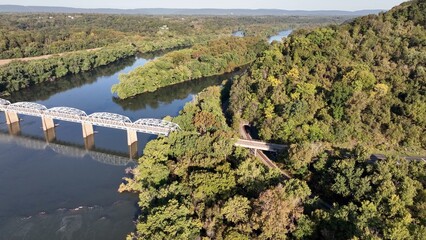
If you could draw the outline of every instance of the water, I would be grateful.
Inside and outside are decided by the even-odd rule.
[[[243,31],[236,31],[232,33],[232,36],[239,37],[244,37],[245,36],[245,32]]]
[[[9,134],[9,129],[1,112],[0,121],[0,239],[115,239],[124,239],[127,234],[134,230],[134,221],[138,213],[137,198],[134,194],[121,194],[116,191],[125,174],[125,168],[135,165],[128,156],[127,136],[125,131],[105,128],[95,126],[95,148],[86,152],[80,124],[57,121],[56,138],[51,144],[46,142],[40,118],[21,115],[20,132],[15,136]],[[21,101],[33,101],[49,107],[64,106],[78,108],[89,114],[95,112],[111,112],[128,116],[132,121],[142,118],[162,118],[168,115],[175,116],[183,107],[185,103],[192,100],[194,96],[208,86],[220,84],[223,80],[231,78],[232,74],[202,79],[179,84],[160,89],[153,93],[143,94],[128,100],[119,100],[113,97],[110,90],[112,85],[118,82],[118,75],[127,72],[151,60],[156,56],[139,56],[135,58],[130,58],[93,71],[42,84],[15,94],[8,99],[12,102]],[[138,155],[141,155],[145,144],[157,136],[138,133]]]
[[[270,42],[268,43],[272,43],[273,41],[277,41],[281,42],[283,38],[285,38],[289,36],[292,32],[294,30],[285,30],[278,33],[279,34],[270,37],[268,41]]]

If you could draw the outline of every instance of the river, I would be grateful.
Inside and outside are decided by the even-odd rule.
[[[277,41],[281,42],[283,38],[285,38],[289,36],[292,32],[294,30],[285,30],[278,33],[279,34],[270,37],[268,41],[270,42],[268,43],[272,43],[273,41]]]
[[[126,131],[95,127],[95,148],[86,152],[80,124],[57,121],[56,138],[51,144],[46,142],[40,118],[21,115],[20,132],[15,136],[10,134],[3,114],[0,113],[0,239],[30,239],[34,240],[57,239],[124,239],[127,234],[135,229],[134,221],[138,215],[137,198],[134,194],[121,194],[116,191],[125,174],[125,169],[136,164],[129,157]],[[118,100],[111,95],[111,86],[118,82],[118,76],[146,63],[157,56],[142,55],[132,58],[126,59],[92,71],[41,84],[14,94],[8,99],[12,102],[21,101],[30,101],[42,104],[49,108],[57,106],[66,106],[80,109],[89,114],[95,112],[111,112],[127,116],[132,120],[143,118],[162,118],[168,115],[176,116],[186,103],[192,100],[194,96],[208,86],[220,84],[223,80],[231,78],[231,74],[191,81],[160,89],[156,92],[143,94],[127,100]],[[157,136],[138,133],[138,156],[142,154],[145,144]]]

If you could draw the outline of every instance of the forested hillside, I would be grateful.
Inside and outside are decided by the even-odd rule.
[[[234,115],[235,122],[242,118],[252,122],[258,130],[261,138],[270,141],[289,143],[323,142],[343,147],[352,147],[359,144],[369,147],[377,151],[423,153],[426,146],[426,43],[425,17],[426,13],[425,1],[412,1],[401,5],[386,13],[362,17],[343,25],[319,28],[311,31],[299,30],[281,44],[276,44],[262,54],[253,65],[249,72],[236,81],[232,88],[231,111]]]
[[[196,100],[187,104],[179,116],[173,120],[181,126],[182,131],[175,132],[168,137],[160,138],[149,142],[144,151],[144,156],[139,160],[138,165],[133,171],[133,178],[124,179],[128,182],[120,187],[120,191],[129,191],[138,193],[141,212],[136,228],[136,232],[129,235],[128,239],[227,239],[231,240],[242,239],[283,239],[295,231],[296,221],[302,217],[302,205],[308,198],[310,191],[305,181],[294,179],[287,182],[275,169],[268,169],[250,155],[248,150],[234,148],[233,131],[227,126],[220,102],[221,87],[210,87],[198,95]]]
[[[425,192],[426,178],[426,165],[424,160],[401,157],[409,155],[425,155],[426,139],[426,1],[419,0],[405,3],[383,14],[362,17],[339,26],[326,27],[308,31],[300,30],[281,43],[274,44],[260,56],[246,74],[235,80],[232,87],[230,111],[233,115],[233,122],[236,126],[242,119],[250,121],[257,130],[260,137],[266,140],[290,144],[290,150],[277,158],[279,166],[293,173],[296,178],[306,180],[313,196],[318,196],[330,205],[331,209],[322,209],[305,201],[303,215],[298,220],[294,231],[289,235],[271,239],[284,239],[288,237],[298,239],[423,239],[426,234],[426,196]],[[377,159],[369,155],[379,152],[385,153],[386,159]]]

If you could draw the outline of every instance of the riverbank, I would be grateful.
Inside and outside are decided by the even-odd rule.
[[[66,54],[61,56],[38,60],[30,61],[14,61],[5,66],[0,67],[0,95],[7,95],[13,92],[47,81],[51,81],[70,74],[75,74],[88,71],[98,67],[107,65],[120,59],[136,55],[137,49],[131,45],[119,45],[117,46],[105,47],[96,51],[89,51]]]
[[[131,97],[144,92],[152,92],[162,87],[182,82],[209,76],[220,75],[232,71],[253,61],[258,53],[265,49],[266,43],[259,38],[251,37],[239,38],[241,37],[227,37],[210,41],[204,44],[198,44],[191,48],[169,53],[148,64],[120,77],[120,82],[112,87],[112,92],[117,93],[118,97],[123,99]]]

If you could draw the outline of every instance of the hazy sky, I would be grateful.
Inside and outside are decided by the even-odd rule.
[[[260,8],[298,10],[352,10],[375,9],[388,9],[405,1],[402,0],[209,0],[122,0],[36,0],[0,0],[0,4],[8,4],[34,6],[60,6],[84,8],[236,8],[255,9]]]

